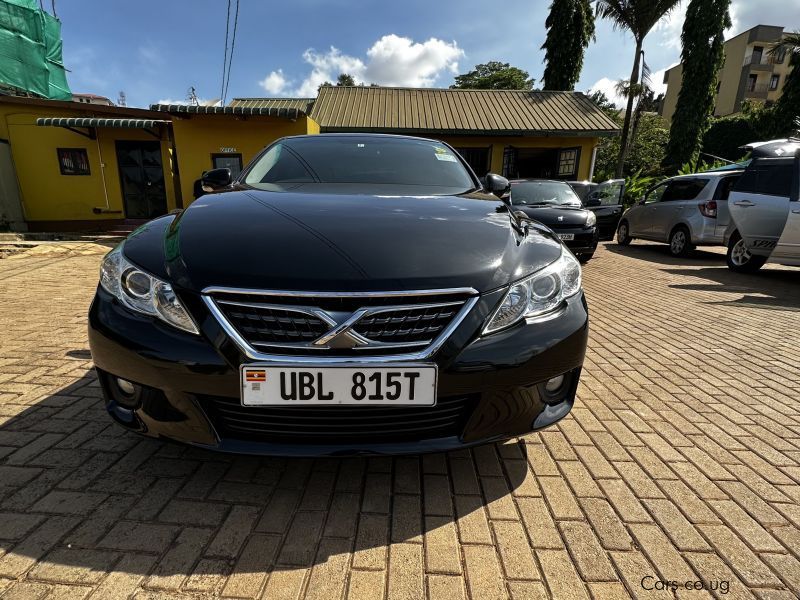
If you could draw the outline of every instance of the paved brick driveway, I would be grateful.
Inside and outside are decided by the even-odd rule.
[[[724,597],[794,598],[800,588],[800,270],[770,268],[755,277],[729,274],[719,253],[703,253],[682,261],[671,260],[661,246],[638,244],[623,250],[607,245],[584,271],[593,318],[590,349],[575,411],[559,427],[507,444],[420,458],[299,461],[222,456],[141,439],[112,426],[101,407],[87,349],[84,319],[104,247],[86,244],[44,246],[0,260],[0,597],[5,598],[205,597],[332,598],[552,598],[672,597],[672,591],[647,590],[659,580],[678,581],[677,597],[706,594],[683,590],[686,581],[701,581]]]

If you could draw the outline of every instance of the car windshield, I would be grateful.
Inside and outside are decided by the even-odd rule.
[[[434,141],[400,137],[319,135],[321,136],[290,138],[276,143],[256,161],[244,176],[244,183],[264,189],[271,189],[289,184],[335,184],[391,186],[419,186],[422,193],[461,193],[477,188],[475,182],[453,150],[445,145]]]
[[[550,181],[522,181],[511,183],[511,198],[512,204],[537,206],[535,205],[562,205],[581,206],[581,201],[571,187],[566,183]]]

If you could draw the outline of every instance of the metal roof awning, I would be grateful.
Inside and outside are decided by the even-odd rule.
[[[216,115],[220,114],[242,116],[266,116],[296,119],[307,114],[308,110],[309,99],[292,100],[276,99],[266,99],[262,102],[249,102],[236,99],[228,106],[205,106],[174,104],[154,104],[149,107],[151,111],[166,112],[179,115],[190,114]]]
[[[47,117],[45,118],[37,118],[36,124],[38,126],[75,127],[92,127],[131,128],[150,129],[160,125],[166,125],[170,124],[170,120],[138,119],[87,118],[65,118]]]
[[[96,129],[101,127],[108,128],[119,128],[142,129],[157,138],[161,137],[156,131],[159,126],[172,124],[170,120],[109,118],[97,118],[79,117],[71,118],[45,117],[36,119],[36,126],[49,126],[65,128],[91,139],[96,139]],[[88,133],[75,128],[84,128],[89,129]]]

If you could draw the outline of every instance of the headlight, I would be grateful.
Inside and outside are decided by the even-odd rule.
[[[588,227],[594,226],[596,224],[597,220],[596,215],[593,211],[589,211],[587,218],[586,225]]]
[[[179,301],[171,285],[141,270],[126,260],[122,253],[122,243],[106,255],[101,264],[100,283],[103,288],[131,310],[156,317],[177,328],[195,334],[199,333],[197,327]]]
[[[563,251],[560,258],[545,268],[524,279],[512,284],[501,304],[492,316],[483,333],[492,333],[508,327],[524,318],[541,316],[556,310],[564,300],[578,293],[581,288],[581,267],[576,258],[568,251]]]

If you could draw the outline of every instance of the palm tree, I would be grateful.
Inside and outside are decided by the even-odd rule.
[[[629,82],[629,90],[633,92],[638,89],[640,78],[643,40],[659,20],[676,8],[681,0],[596,0],[596,12],[599,17],[611,20],[615,28],[628,30],[633,35],[636,45],[634,61]],[[635,93],[629,93],[627,99],[627,107],[625,115],[616,172],[616,177],[621,177],[630,142],[629,138]]]
[[[797,120],[800,116],[800,32],[796,32],[785,35],[779,43],[770,49],[769,54],[774,57],[784,56],[788,58],[791,69],[785,79],[780,98],[776,102],[775,106],[776,120],[776,127],[781,134],[790,133],[794,127],[800,128]]]

